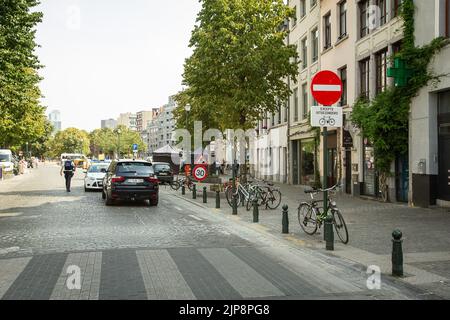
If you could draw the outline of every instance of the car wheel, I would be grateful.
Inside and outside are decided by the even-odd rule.
[[[158,199],[153,199],[155,200],[150,200],[150,206],[158,206]]]
[[[107,192],[106,191],[105,198],[105,203],[108,207],[109,206],[113,205],[113,200],[109,197]]]

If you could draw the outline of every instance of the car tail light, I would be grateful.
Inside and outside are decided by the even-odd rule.
[[[159,184],[159,180],[157,178],[153,177],[148,177],[146,178],[145,179],[145,180],[151,183],[158,184]]]
[[[116,176],[112,178],[111,181],[113,183],[120,183],[125,181],[125,177],[120,176]]]

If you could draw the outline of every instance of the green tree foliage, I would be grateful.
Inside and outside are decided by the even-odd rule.
[[[202,8],[197,19],[197,25],[193,30],[190,45],[194,50],[193,55],[186,60],[183,78],[187,89],[177,95],[176,99],[179,105],[175,115],[179,127],[185,127],[185,115],[184,106],[189,102],[192,107],[189,119],[205,121],[205,127],[214,128],[246,129],[253,128],[264,112],[275,112],[291,94],[285,78],[289,76],[295,79],[298,72],[296,61],[298,54],[295,46],[285,44],[287,32],[283,27],[285,21],[295,13],[280,0],[201,0]]]
[[[112,156],[120,149],[121,156],[122,155],[132,156],[132,148],[133,144],[138,144],[139,148],[138,152],[145,152],[147,148],[139,133],[131,130],[124,126],[120,126],[114,130],[107,128],[94,130],[89,134],[90,140],[90,150],[92,155],[96,157],[100,154],[106,154]]]
[[[49,155],[53,157],[59,157],[63,153],[82,153],[86,155],[90,154],[90,141],[89,136],[87,132],[76,128],[69,128],[65,130],[58,132],[52,140],[50,141],[49,146],[50,148]]]
[[[34,51],[37,46],[35,42],[35,28],[42,18],[42,13],[30,11],[39,3],[35,0],[1,0],[0,5],[0,146],[16,149],[26,143],[42,145],[42,138],[46,136],[48,126],[45,115],[45,108],[41,106],[39,101],[41,94],[38,85],[40,78],[37,71],[41,67]]]

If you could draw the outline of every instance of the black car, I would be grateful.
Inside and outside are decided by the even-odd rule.
[[[149,200],[151,206],[157,206],[159,197],[159,181],[155,175],[152,164],[146,161],[124,160],[117,161],[117,160],[111,163],[103,180],[103,184],[102,197],[105,201],[106,205],[112,205],[117,200]]]
[[[161,162],[153,162],[152,164],[155,174],[160,182],[164,184],[169,184],[174,181],[173,180],[174,176],[173,172],[169,163]]]

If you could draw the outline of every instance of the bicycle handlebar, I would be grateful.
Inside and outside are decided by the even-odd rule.
[[[341,186],[338,184],[334,185],[334,186],[327,189],[318,189],[304,190],[305,194],[314,194],[327,191],[328,193],[328,191],[332,191],[336,189]]]

